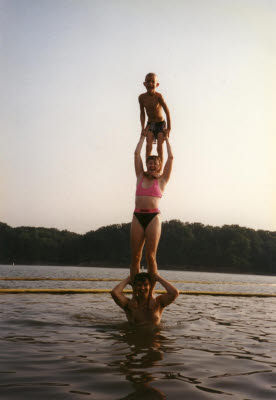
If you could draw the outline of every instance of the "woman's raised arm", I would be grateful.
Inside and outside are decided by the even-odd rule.
[[[141,135],[140,139],[136,147],[134,155],[135,169],[136,175],[137,177],[143,173],[144,172],[143,165],[141,157],[141,150],[145,139],[145,135]]]
[[[167,151],[168,157],[163,171],[162,178],[165,182],[166,183],[169,181],[172,169],[173,161],[173,155],[169,140],[167,135],[164,140],[165,140],[167,148]]]

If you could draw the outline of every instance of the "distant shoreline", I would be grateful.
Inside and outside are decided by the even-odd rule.
[[[161,271],[173,271],[194,272],[198,272],[230,274],[251,275],[276,276],[276,274],[258,273],[255,271],[249,272],[251,271],[239,271],[233,268],[229,267],[229,268],[225,267],[217,269],[209,267],[201,266],[174,265],[165,265],[159,264],[157,268]],[[129,265],[126,265],[122,263],[118,263],[98,262],[94,261],[96,262],[84,263],[77,265],[52,264],[47,263],[27,264],[27,266],[33,266],[42,267],[46,266],[53,267],[73,267],[100,268],[129,269]],[[10,265],[12,269],[14,264],[0,264],[4,266]],[[15,264],[15,266],[26,266],[26,264]]]
[[[258,231],[236,225],[225,225],[221,227],[206,226],[200,223],[184,223],[178,220],[171,220],[163,223],[162,232],[157,255],[158,268],[162,270],[212,272],[265,275],[276,276],[276,232]],[[83,235],[79,235],[68,231],[60,231],[56,229],[25,227],[11,228],[6,224],[0,222],[0,263],[7,264],[80,266],[93,267],[98,266],[112,268],[129,268],[131,257],[130,245],[129,224],[119,224],[111,225],[100,228],[96,231],[91,231]],[[142,258],[141,265],[146,265],[145,252]]]

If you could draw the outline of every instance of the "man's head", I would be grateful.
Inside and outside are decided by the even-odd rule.
[[[136,274],[133,280],[133,287],[134,295],[137,296],[147,296],[149,295],[152,284],[151,283],[151,278],[149,274],[144,272]]]
[[[148,93],[152,94],[155,93],[155,88],[159,86],[157,74],[151,72],[147,74],[145,78],[145,82],[143,83],[146,88]]]

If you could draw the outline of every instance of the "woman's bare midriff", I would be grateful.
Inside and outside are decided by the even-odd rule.
[[[135,208],[146,209],[152,209],[159,208],[160,199],[159,197],[143,196],[136,196],[135,204]]]

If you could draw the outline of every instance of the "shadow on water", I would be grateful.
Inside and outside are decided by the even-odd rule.
[[[121,374],[125,376],[126,380],[130,382],[133,388],[133,392],[117,400],[162,400],[166,399],[166,395],[164,393],[150,385],[155,379],[150,372],[150,368],[160,365],[160,361],[163,360],[163,356],[164,348],[168,339],[161,333],[160,328],[152,327],[132,327],[126,323],[125,325],[121,325],[118,331],[111,334],[111,339],[113,339],[115,343],[122,343],[128,345],[127,350],[123,356],[124,358],[114,360],[108,365],[112,368],[115,369]]]

